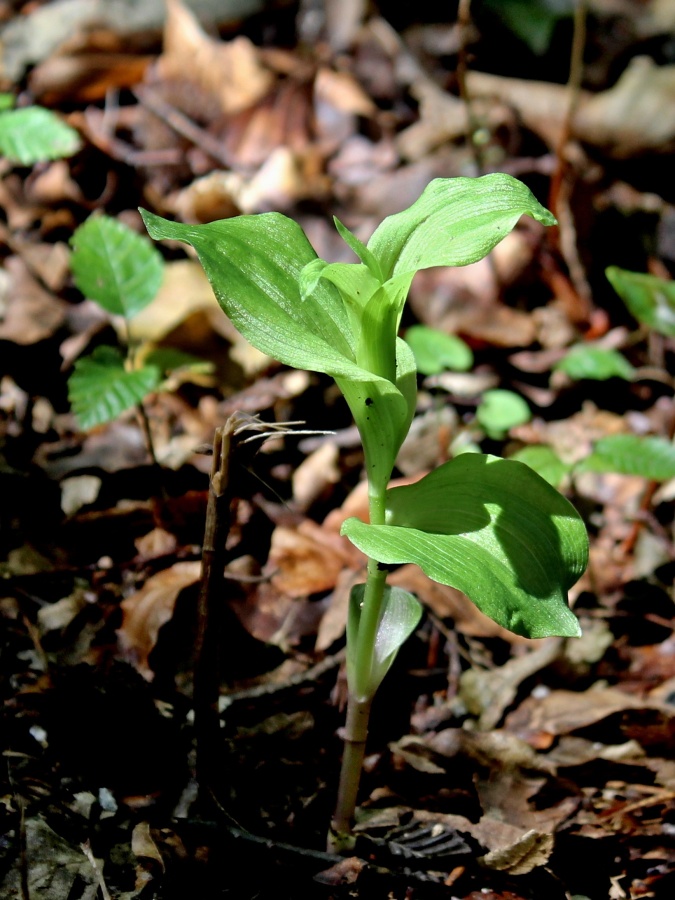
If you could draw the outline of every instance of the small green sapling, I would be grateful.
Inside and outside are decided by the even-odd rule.
[[[277,212],[237,217],[204,225],[179,224],[142,211],[151,237],[183,241],[194,247],[224,311],[252,345],[285,364],[332,375],[345,397],[362,437],[369,492],[369,524],[351,517],[341,530],[368,557],[366,582],[352,591],[347,630],[348,702],[345,749],[330,846],[348,846],[373,697],[399,649],[420,621],[421,608],[415,596],[386,584],[387,566],[416,562],[429,577],[465,592],[485,614],[506,628],[531,638],[579,635],[578,621],[567,605],[567,592],[586,568],[588,546],[584,524],[569,502],[526,464],[481,454],[463,454],[409,486],[387,489],[396,457],[413,419],[416,397],[416,368],[412,350],[398,335],[402,311],[414,274],[427,266],[462,266],[482,259],[527,213],[547,226],[556,222],[524,184],[507,175],[495,174],[480,178],[434,179],[410,208],[383,221],[365,245],[337,220],[336,228],[360,262],[345,264],[320,260],[298,224]]]

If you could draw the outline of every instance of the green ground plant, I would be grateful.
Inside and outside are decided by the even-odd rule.
[[[164,276],[164,262],[160,253],[146,237],[137,233],[116,219],[95,213],[75,231],[71,239],[71,269],[75,284],[80,292],[122,323],[123,346],[99,345],[92,353],[77,359],[68,383],[70,403],[80,427],[85,430],[115,419],[129,409],[140,408],[149,394],[164,388],[164,376],[185,367],[204,367],[196,358],[172,349],[148,347],[137,341],[133,333],[133,318],[152,302],[160,289]],[[142,416],[150,449],[152,444],[146,417]]]
[[[415,562],[430,578],[465,592],[486,615],[513,632],[533,638],[579,635],[579,625],[567,602],[567,592],[586,568],[588,547],[585,525],[571,504],[526,464],[479,453],[462,454],[409,486],[388,489],[397,454],[409,429],[415,409],[417,387],[415,359],[410,347],[398,335],[402,311],[414,274],[425,267],[466,265],[482,258],[527,214],[547,226],[556,221],[523,184],[508,175],[495,174],[477,178],[436,179],[409,209],[384,219],[366,245],[336,219],[335,226],[359,262],[333,264],[318,258],[299,224],[278,213],[242,216],[204,225],[181,224],[141,211],[151,237],[185,242],[195,249],[224,311],[251,344],[284,364],[333,376],[347,401],[361,435],[369,493],[369,523],[350,517],[341,530],[368,557],[366,581],[352,590],[347,629],[348,704],[342,769],[329,845],[334,849],[348,848],[373,698],[397,653],[420,621],[421,607],[415,596],[386,584],[390,566]]]
[[[15,97],[8,93],[0,93],[0,154],[11,163],[26,166],[45,161],[69,157],[78,151],[81,145],[79,134],[50,110],[39,106],[33,106],[14,109]]]

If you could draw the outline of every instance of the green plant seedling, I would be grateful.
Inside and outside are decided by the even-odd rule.
[[[522,462],[529,466],[550,484],[558,489],[572,470],[572,465],[561,460],[552,448],[545,444],[534,444],[522,448],[512,455],[510,459]]]
[[[123,317],[127,337],[126,354],[113,346],[99,346],[89,355],[77,360],[68,383],[70,402],[80,427],[88,429],[115,419],[125,411],[142,404],[148,394],[161,388],[163,375],[181,367],[199,365],[197,360],[169,349],[156,349],[144,355],[143,363],[131,333],[131,320],[155,298],[162,283],[164,272],[163,258],[149,240],[115,219],[95,214],[76,230],[71,239],[71,268],[76,286],[86,296],[96,302],[111,315]]]
[[[476,419],[489,438],[498,439],[503,438],[510,428],[527,423],[533,416],[527,403],[519,394],[503,389],[486,390],[476,411]]]
[[[632,272],[612,265],[605,270],[606,276],[614,289],[624,302],[630,313],[640,323],[667,337],[675,337],[675,282],[669,281],[647,274]]]
[[[39,162],[69,157],[80,149],[81,143],[78,133],[51,111],[38,105],[14,110],[14,96],[7,93],[0,93],[0,154],[13,163],[26,166]]]
[[[594,344],[575,344],[561,360],[554,365],[554,371],[561,371],[574,381],[585,380],[606,380],[615,377],[630,381],[635,376],[635,369],[619,351]]]
[[[549,226],[556,221],[524,185],[508,175],[492,174],[482,178],[434,179],[411,207],[382,221],[366,245],[336,219],[336,228],[359,260],[354,263],[332,263],[319,259],[298,223],[278,213],[243,216],[203,225],[181,224],[141,211],[152,238],[184,241],[195,249],[222,307],[237,328],[254,346],[285,364],[332,375],[346,399],[362,438],[369,495],[369,524],[351,517],[341,531],[368,556],[366,582],[353,589],[347,627],[348,702],[345,747],[330,847],[348,848],[373,698],[402,644],[417,627],[422,610],[415,596],[386,585],[388,566],[416,562],[429,577],[464,591],[487,615],[519,634],[532,637],[579,635],[579,625],[567,603],[567,592],[586,568],[588,547],[586,532],[580,517],[567,500],[525,464],[482,454],[462,454],[408,487],[388,488],[397,453],[410,427],[416,400],[416,368],[412,350],[398,335],[402,311],[414,273],[429,266],[466,265],[482,258],[513,228],[524,213]]]
[[[413,352],[417,371],[423,375],[435,375],[447,370],[460,371],[467,371],[473,366],[473,354],[470,347],[459,337],[424,325],[412,325],[405,331],[405,340]]]
[[[575,472],[586,472],[615,473],[640,476],[655,481],[664,481],[675,477],[675,445],[667,439],[655,436],[641,436],[633,434],[618,434],[608,436],[597,441],[591,453],[575,466]]]

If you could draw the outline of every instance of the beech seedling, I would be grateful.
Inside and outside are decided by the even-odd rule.
[[[368,557],[366,583],[353,588],[347,627],[348,702],[345,749],[330,844],[333,849],[349,845],[372,700],[398,651],[420,621],[421,605],[411,593],[386,585],[388,566],[415,562],[430,578],[463,591],[489,618],[518,634],[533,638],[579,635],[579,625],[567,602],[567,593],[587,565],[588,542],[583,521],[569,502],[526,464],[479,453],[461,454],[407,487],[388,488],[395,460],[414,416],[417,386],[414,353],[398,335],[403,307],[415,273],[430,266],[462,266],[482,259],[527,214],[547,226],[556,222],[525,185],[508,175],[494,174],[478,178],[435,179],[410,208],[384,219],[366,245],[336,219],[336,228],[359,262],[333,263],[319,259],[299,224],[278,212],[236,217],[203,225],[181,224],[141,211],[151,237],[182,241],[194,247],[223,309],[248,342],[286,365],[332,375],[346,399],[361,435],[369,493],[369,522],[347,518],[341,532]]]

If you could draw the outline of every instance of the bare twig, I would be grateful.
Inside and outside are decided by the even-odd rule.
[[[106,885],[101,868],[92,851],[88,840],[80,845],[82,851],[92,867],[94,871],[96,879],[102,894],[103,900],[112,900],[111,894],[109,892]]]

